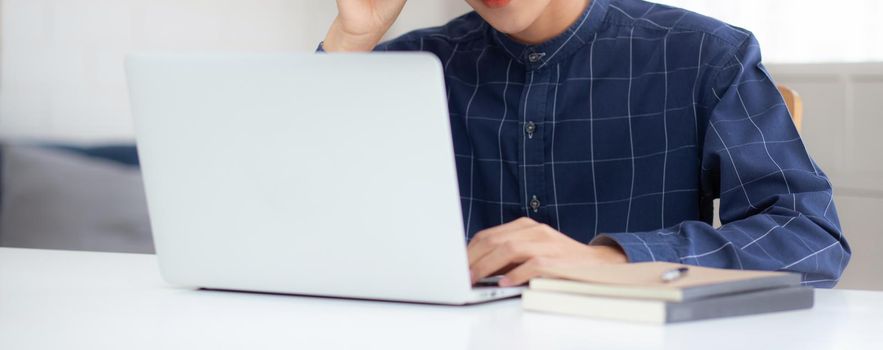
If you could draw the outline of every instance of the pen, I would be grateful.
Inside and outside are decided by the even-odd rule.
[[[687,267],[681,267],[669,270],[664,272],[661,276],[661,280],[666,283],[672,282],[677,280],[681,278],[687,274],[689,270]]]

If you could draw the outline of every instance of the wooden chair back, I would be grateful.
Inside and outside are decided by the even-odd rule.
[[[784,85],[779,85],[778,88],[784,99],[793,121],[798,131],[800,131],[802,127],[803,115],[803,101],[800,95],[794,90]]]

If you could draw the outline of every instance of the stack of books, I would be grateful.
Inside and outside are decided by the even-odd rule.
[[[576,269],[550,269],[546,275],[557,278],[538,278],[530,281],[530,287],[522,295],[523,308],[527,310],[565,314],[607,319],[661,324],[812,308],[814,300],[813,288],[801,286],[801,275],[787,272],[732,270],[708,268],[669,263],[655,262],[604,266]]]

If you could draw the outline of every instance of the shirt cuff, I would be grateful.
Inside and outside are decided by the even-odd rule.
[[[590,245],[601,246],[619,246],[625,253],[629,263],[658,261],[675,262],[680,262],[680,258],[675,248],[678,243],[678,238],[673,235],[663,235],[659,232],[652,232],[618,233],[599,235],[590,242]]]

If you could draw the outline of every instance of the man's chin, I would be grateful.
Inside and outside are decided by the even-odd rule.
[[[495,21],[492,19],[486,21],[493,27],[498,31],[509,35],[513,35],[524,32],[530,25],[530,23],[520,23],[517,21],[506,20],[504,21]]]

